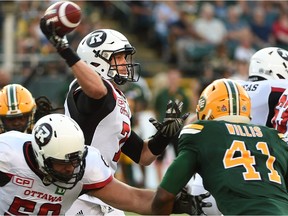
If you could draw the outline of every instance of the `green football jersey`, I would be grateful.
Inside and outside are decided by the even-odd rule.
[[[287,172],[288,168],[288,144],[281,139],[281,135],[276,130],[263,126],[248,124],[239,124],[222,121],[198,121],[193,124],[185,126],[181,132],[179,139],[179,152],[178,156],[168,169],[160,186],[170,192],[176,194],[186,185],[191,178],[196,172],[200,174],[203,179],[203,185],[214,197],[217,203],[219,210],[224,214],[235,215],[248,214],[252,215],[261,214],[268,214],[272,215],[281,214],[288,214],[288,201],[287,184],[288,176]]]

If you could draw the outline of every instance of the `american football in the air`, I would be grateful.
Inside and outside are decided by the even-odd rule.
[[[81,8],[76,4],[72,2],[68,1],[60,1],[53,4],[45,11],[44,16],[44,17],[47,21],[47,23],[52,22],[54,22],[56,33],[57,35],[62,37],[77,28],[81,21]]]

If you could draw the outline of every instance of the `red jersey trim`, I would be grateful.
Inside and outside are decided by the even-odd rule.
[[[275,87],[270,88],[273,89],[270,91],[275,92],[279,92],[283,93],[285,90],[285,88]]]
[[[104,79],[103,78],[103,82],[105,82],[109,84],[112,90],[114,99],[115,99],[116,102],[117,100],[117,96],[115,92],[116,90],[112,84],[113,83],[111,83],[108,81]]]
[[[105,186],[113,180],[113,176],[111,175],[109,178],[104,181],[93,184],[89,184],[89,185],[87,184],[83,186],[83,189],[86,190],[98,189],[103,187]]]

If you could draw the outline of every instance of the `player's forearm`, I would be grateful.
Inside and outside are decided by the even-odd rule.
[[[155,193],[156,192],[148,189],[141,189],[130,186],[114,178],[111,182],[102,188],[97,190],[90,191],[90,195],[94,196],[100,199],[104,202],[118,209],[125,211],[134,212],[140,214],[152,214],[151,209],[152,201]]]
[[[80,60],[75,64],[71,67],[73,73],[77,79],[78,82],[82,88],[85,94],[92,98],[99,99],[106,95],[107,93],[107,89],[104,84],[100,76],[89,67],[84,61]]]
[[[139,163],[140,165],[147,166],[149,165],[156,159],[157,155],[154,155],[150,150],[148,146],[148,140],[145,140],[143,146],[141,155]]]
[[[143,215],[151,215],[153,214],[152,209],[152,201],[155,195],[155,191],[154,191],[147,189],[139,189],[135,188],[132,190],[137,190],[132,193],[135,196],[131,197],[130,198],[130,204],[128,207],[127,211],[134,212]]]

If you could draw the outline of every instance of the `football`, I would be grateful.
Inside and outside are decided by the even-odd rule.
[[[68,1],[61,1],[53,4],[48,8],[47,9],[44,14],[44,17],[47,21],[47,23],[53,22],[55,26],[55,30],[57,35],[62,37],[67,34],[71,32],[75,29],[77,28],[81,21],[81,8],[76,4],[72,2]]]

